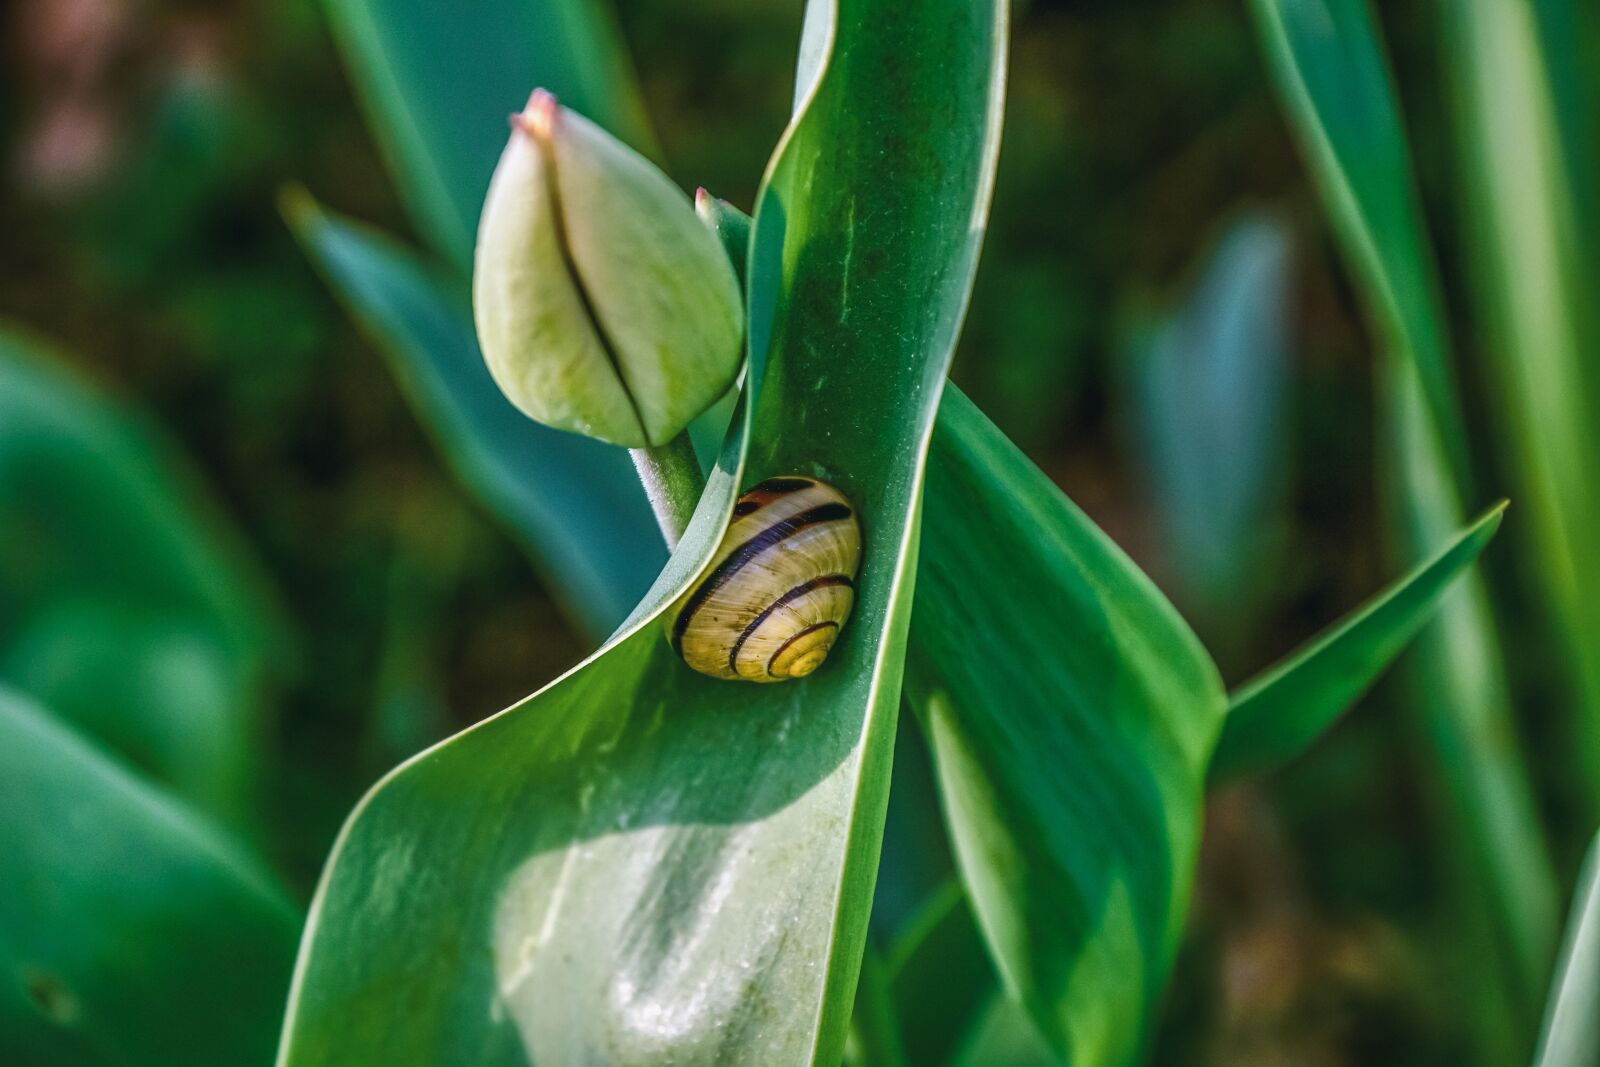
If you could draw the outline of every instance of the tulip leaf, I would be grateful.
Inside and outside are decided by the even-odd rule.
[[[471,262],[478,219],[491,174],[507,139],[506,115],[521,109],[533,88],[541,87],[640,150],[651,153],[654,143],[618,30],[604,0],[511,0],[494,3],[433,3],[422,0],[325,0],[330,21],[360,96],[409,209],[434,250],[465,276]]]
[[[1570,0],[1534,0],[1513,4],[1450,0],[1440,6],[1449,46],[1442,53],[1456,82],[1470,262],[1476,277],[1476,322],[1484,326],[1483,357],[1505,419],[1505,441],[1521,480],[1517,493],[1529,501],[1529,572],[1539,578],[1569,681],[1577,695],[1569,728],[1575,760],[1589,789],[1588,812],[1600,815],[1600,650],[1592,636],[1600,631],[1600,487],[1594,478],[1600,387],[1593,359],[1600,336],[1591,306],[1594,281],[1600,269],[1588,205],[1593,179],[1580,163],[1589,153],[1588,133],[1598,115],[1575,72],[1583,64],[1582,45],[1589,38],[1585,18]]]
[[[1206,768],[1227,702],[1214,665],[1172,607],[1126,556],[961,395],[950,389],[941,410],[929,464],[916,612],[910,636],[906,687],[930,740],[960,872],[1001,977],[1059,1056],[1072,1063],[1122,1063],[1136,1057],[1171,966],[1193,876]]]
[[[249,1064],[269,1059],[299,923],[291,904],[246,854],[167,795],[131,775],[16,693],[0,689],[0,851],[7,859],[0,907],[0,1042],[10,1062],[22,1064],[118,1064],[159,1067],[180,1063]]]
[[[916,548],[923,457],[976,261],[998,144],[1006,5],[945,0],[915,5],[845,0],[836,7],[827,66],[783,141],[758,198],[749,289],[750,355],[744,406],[688,530],[652,591],[604,649],[541,692],[404,764],[373,789],[350,817],[323,875],[298,964],[279,1060],[286,1065],[380,1062],[830,1063],[842,1054],[864,945],[886,798]],[[744,483],[781,472],[814,472],[840,487],[861,514],[866,541],[855,611],[842,640],[816,675],[786,685],[748,686],[697,676],[671,652],[659,618],[709,560]]]
[[[1418,562],[1464,524],[1467,477],[1463,423],[1456,403],[1439,289],[1394,88],[1368,0],[1251,0],[1271,69],[1379,342],[1381,457],[1394,540],[1408,562]],[[1519,755],[1503,660],[1485,586],[1470,574],[1418,640],[1414,702],[1435,751],[1434,759],[1476,907],[1487,909],[1468,929],[1494,931],[1496,965],[1459,970],[1462,978],[1479,984],[1478,1036],[1491,1060],[1508,1058],[1536,1007],[1555,933],[1557,889],[1527,775]]]
[[[1308,747],[1374,682],[1433,616],[1448,589],[1475,561],[1499,528],[1505,507],[1504,502],[1488,510],[1444,548],[1278,664],[1241,686],[1231,697],[1228,718],[1210,768],[1212,785],[1285,762]]]
[[[1555,973],[1538,1048],[1534,1061],[1535,1067],[1589,1067],[1600,1062],[1600,992],[1600,835],[1590,848],[1578,880],[1565,939]]]
[[[286,214],[307,249],[387,358],[457,473],[491,509],[511,523],[561,603],[589,635],[597,639],[613,630],[644,593],[665,559],[653,517],[625,451],[576,435],[546,428],[519,413],[495,385],[479,351],[462,283],[453,285],[396,242],[368,228],[320,209],[305,193],[291,192],[285,198]]]
[[[57,714],[217,816],[239,821],[248,800],[269,674],[287,651],[287,638],[267,586],[168,440],[134,411],[82,379],[40,342],[0,327],[0,579],[0,679],[44,701]]]

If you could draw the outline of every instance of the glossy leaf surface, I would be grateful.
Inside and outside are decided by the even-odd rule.
[[[1173,957],[1192,882],[1207,762],[1227,704],[1215,667],[1173,609],[1131,561],[964,398],[950,390],[940,416],[929,465],[922,562],[907,670],[907,694],[926,724],[961,873],[1003,981],[1061,1057],[1075,1063],[1122,1063],[1136,1058]]]
[[[758,200],[750,286],[751,358],[746,387],[755,405],[731,437],[691,526],[653,591],[606,648],[543,692],[407,763],[372,791],[348,823],[324,876],[302,952],[280,1059],[291,1065],[405,1057],[456,1062],[831,1063],[842,1053],[864,940],[882,824],[916,545],[922,458],[976,259],[997,145],[1004,42],[1004,6],[947,1],[911,6],[856,0],[838,6],[827,70],[785,139]],[[715,681],[691,672],[671,653],[657,619],[707,560],[743,483],[792,470],[824,475],[856,504],[866,532],[865,562],[851,625],[821,671],[801,682],[763,688]]]
[[[281,892],[246,855],[166,794],[144,783],[10,690],[0,690],[0,851],[7,859],[0,911],[0,1044],[13,1064],[169,1066],[176,1063],[248,1064],[268,1061],[292,961],[298,917]]]

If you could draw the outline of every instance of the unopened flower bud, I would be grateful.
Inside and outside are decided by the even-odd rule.
[[[555,98],[541,89],[512,121],[512,134],[490,185],[479,228],[474,273],[474,311],[481,348],[494,379],[512,402],[536,421],[629,447],[665,444],[728,390],[742,360],[743,306],[734,271],[716,236],[698,220],[689,198],[653,165],[585,118],[558,105]]]

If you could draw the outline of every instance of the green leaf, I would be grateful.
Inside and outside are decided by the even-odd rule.
[[[1551,991],[1537,1053],[1534,1058],[1535,1067],[1591,1067],[1600,1061],[1600,989],[1600,835],[1589,850],[1574,892],[1571,915]]]
[[[1308,747],[1361,696],[1433,616],[1449,586],[1469,568],[1498,530],[1505,508],[1504,501],[1488,510],[1436,555],[1384,589],[1299,650],[1240,687],[1232,696],[1228,717],[1210,769],[1212,784],[1285,763]]]
[[[249,799],[240,788],[251,780],[261,738],[253,725],[258,711],[251,703],[252,679],[240,673],[246,668],[214,631],[189,616],[122,603],[64,598],[31,618],[0,653],[0,676],[54,714],[204,810],[235,816]]]
[[[0,326],[0,581],[0,679],[53,702],[52,709],[216,815],[241,819],[260,745],[261,715],[269,673],[287,651],[288,642],[266,584],[169,441],[141,417],[74,374],[41,343]]]
[[[325,0],[330,21],[365,108],[409,209],[433,248],[465,276],[470,266],[478,219],[490,176],[508,137],[506,115],[521,109],[534,87],[547,88],[565,103],[642,151],[653,152],[654,143],[616,26],[604,0],[510,0],[494,3],[436,3],[425,0]]]
[[[305,193],[291,192],[285,196],[285,213],[312,256],[388,360],[462,481],[522,535],[540,572],[565,608],[593,638],[612,631],[648,588],[665,557],[653,517],[625,451],[583,437],[545,428],[517,411],[495,385],[477,347],[463,284],[450,284],[397,243],[365,227],[321,210]]]
[[[999,987],[965,891],[954,879],[932,894],[893,945],[886,962],[894,1015],[901,1023],[908,1062],[919,1066],[946,1062],[976,1025]]]
[[[1204,269],[1179,308],[1138,344],[1128,370],[1137,447],[1143,462],[1166,555],[1172,559],[1185,600],[1220,630],[1238,634],[1270,583],[1273,556],[1281,535],[1289,375],[1290,237],[1287,226],[1271,213],[1251,212],[1232,224],[1205,261]]]
[[[845,1067],[910,1067],[914,1061],[908,1059],[899,1021],[895,1014],[884,963],[869,944],[863,957],[850,1028],[842,1061]]]
[[[1472,265],[1476,269],[1478,317],[1487,330],[1482,354],[1501,401],[1496,405],[1531,521],[1529,570],[1540,576],[1567,671],[1579,696],[1570,730],[1591,813],[1600,813],[1600,647],[1593,638],[1600,630],[1600,489],[1593,472],[1600,455],[1600,372],[1592,365],[1598,333],[1590,305],[1599,268],[1580,198],[1592,194],[1593,180],[1575,166],[1587,152],[1575,141],[1593,120],[1593,108],[1572,109],[1586,101],[1560,84],[1558,70],[1573,66],[1583,34],[1576,11],[1566,0],[1535,0],[1516,4],[1452,0],[1443,5],[1448,59],[1457,88]]]
[[[787,133],[758,199],[750,285],[751,356],[745,405],[688,531],[651,593],[603,650],[542,692],[410,761],[377,785],[350,818],[322,879],[299,963],[280,1058],[290,1065],[408,1060],[436,1062],[833,1063],[842,1053],[864,944],[885,802],[914,565],[922,460],[974,267],[997,149],[1006,6],[941,0],[915,6],[851,0],[839,5],[831,55],[813,97]],[[867,544],[852,624],[825,667],[800,683],[761,687],[721,682],[691,672],[670,652],[659,618],[704,566],[746,481],[793,470],[816,472],[840,487],[861,511]]]
[[[253,1064],[269,1059],[295,943],[297,916],[278,888],[235,846],[166,795],[136,779],[16,694],[0,689],[0,851],[6,858],[5,890],[0,898],[0,1044],[9,1062],[23,1064],[121,1064],[166,1067],[178,1063]]]
[[[1383,468],[1395,537],[1408,561],[1418,561],[1465,522],[1462,501],[1467,479],[1462,425],[1453,393],[1442,309],[1395,94],[1366,0],[1251,0],[1274,76],[1381,344],[1380,387]],[[1469,575],[1419,639],[1414,698],[1430,739],[1464,875],[1458,881],[1488,913],[1469,924],[1471,929],[1497,931],[1496,965],[1454,971],[1483,987],[1477,1033],[1489,1059],[1512,1055],[1511,1040],[1535,1004],[1554,934],[1556,886],[1513,727],[1502,658],[1483,583]]]
[[[1206,766],[1227,702],[1215,668],[1194,636],[1147,578],[962,396],[949,389],[940,415],[929,465],[922,558],[907,669],[907,695],[926,723],[961,875],[1006,988],[1021,1002],[1059,1055],[1072,1063],[1122,1063],[1136,1058],[1172,962],[1193,876]]]

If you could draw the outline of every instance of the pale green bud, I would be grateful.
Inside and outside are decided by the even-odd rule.
[[[651,163],[541,89],[512,121],[512,135],[491,182],[478,232],[473,289],[475,319],[482,351],[495,381],[516,406],[536,421],[629,447],[666,444],[729,389],[742,358],[743,306],[733,269],[717,238],[697,217],[690,199]]]

